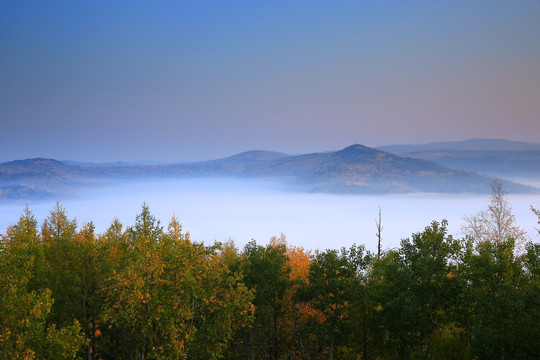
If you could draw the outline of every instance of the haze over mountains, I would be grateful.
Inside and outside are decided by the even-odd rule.
[[[397,154],[404,154],[414,152],[440,150],[459,150],[482,151],[540,151],[540,143],[523,142],[506,140],[504,139],[470,139],[462,141],[436,142],[421,144],[399,145],[390,145],[377,147],[377,149]]]
[[[540,144],[520,143],[501,140],[480,139],[451,143],[434,143],[423,145],[408,145],[383,147],[376,149],[355,144],[338,151],[298,155],[288,155],[280,152],[254,150],[215,160],[191,163],[180,163],[168,165],[135,165],[124,163],[92,164],[60,161],[49,159],[34,159],[13,161],[0,164],[0,199],[34,199],[74,195],[79,187],[100,185],[118,181],[164,178],[208,177],[281,178],[286,189],[305,192],[349,193],[366,194],[423,192],[456,193],[463,192],[483,193],[489,191],[489,184],[494,179],[484,174],[495,175],[508,169],[520,170],[522,175],[535,176],[540,166]],[[536,192],[538,189],[505,180],[504,185],[508,191],[516,193]],[[391,154],[383,149],[404,155]],[[497,148],[502,150],[481,150]]]
[[[471,139],[466,141],[454,142],[443,142],[413,145],[394,145],[379,147],[379,149],[403,156],[432,161],[441,165],[476,172],[495,177],[540,180],[540,144],[536,143],[511,141],[500,139]]]

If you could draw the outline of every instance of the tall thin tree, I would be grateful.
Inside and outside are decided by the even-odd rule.
[[[380,257],[381,255],[381,251],[382,231],[383,228],[382,223],[382,217],[381,208],[379,205],[378,219],[379,220],[375,219],[376,229],[377,227],[377,232],[376,234],[378,243],[377,244],[377,256]]]

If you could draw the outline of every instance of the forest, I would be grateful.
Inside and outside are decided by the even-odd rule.
[[[193,241],[174,216],[165,227],[144,204],[132,226],[125,226],[115,219],[105,233],[97,234],[92,223],[78,225],[59,202],[40,226],[28,206],[17,221],[6,229],[0,243],[0,359],[288,359],[292,360],[349,359],[540,359],[540,244],[533,241],[517,226],[500,185],[494,186],[491,202],[486,210],[466,219],[463,239],[448,234],[446,220],[434,221],[422,230],[402,240],[398,248],[369,252],[361,244],[348,248],[312,251],[290,245],[284,236],[272,238],[266,246],[253,241],[238,250],[233,242],[206,244]],[[540,211],[530,207],[540,219]]]

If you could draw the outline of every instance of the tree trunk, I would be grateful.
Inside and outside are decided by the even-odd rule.
[[[367,360],[368,359],[367,352],[367,317],[366,304],[364,303],[363,322],[363,359]]]
[[[273,340],[273,347],[272,356],[274,360],[278,360],[278,333],[277,320],[276,307],[274,306],[272,310],[273,310],[273,325],[274,329],[273,334],[274,339]]]
[[[249,347],[250,345],[250,360],[254,360],[254,353],[253,336],[253,328],[250,332]]]
[[[329,354],[329,360],[333,360],[334,343],[334,335],[332,334],[331,338]]]
[[[298,339],[298,342],[302,359],[306,360],[308,359],[305,353],[305,351],[302,338],[302,334],[299,329],[298,326],[298,319],[299,317],[295,308],[294,315],[294,323],[296,335]]]

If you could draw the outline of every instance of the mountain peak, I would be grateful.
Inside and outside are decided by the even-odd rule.
[[[349,160],[353,160],[362,157],[362,158],[371,157],[384,152],[359,144],[354,144],[334,153],[334,155],[343,159]]]
[[[360,144],[353,144],[341,150],[342,151],[346,152],[355,151],[363,151],[371,149],[373,149]]]

